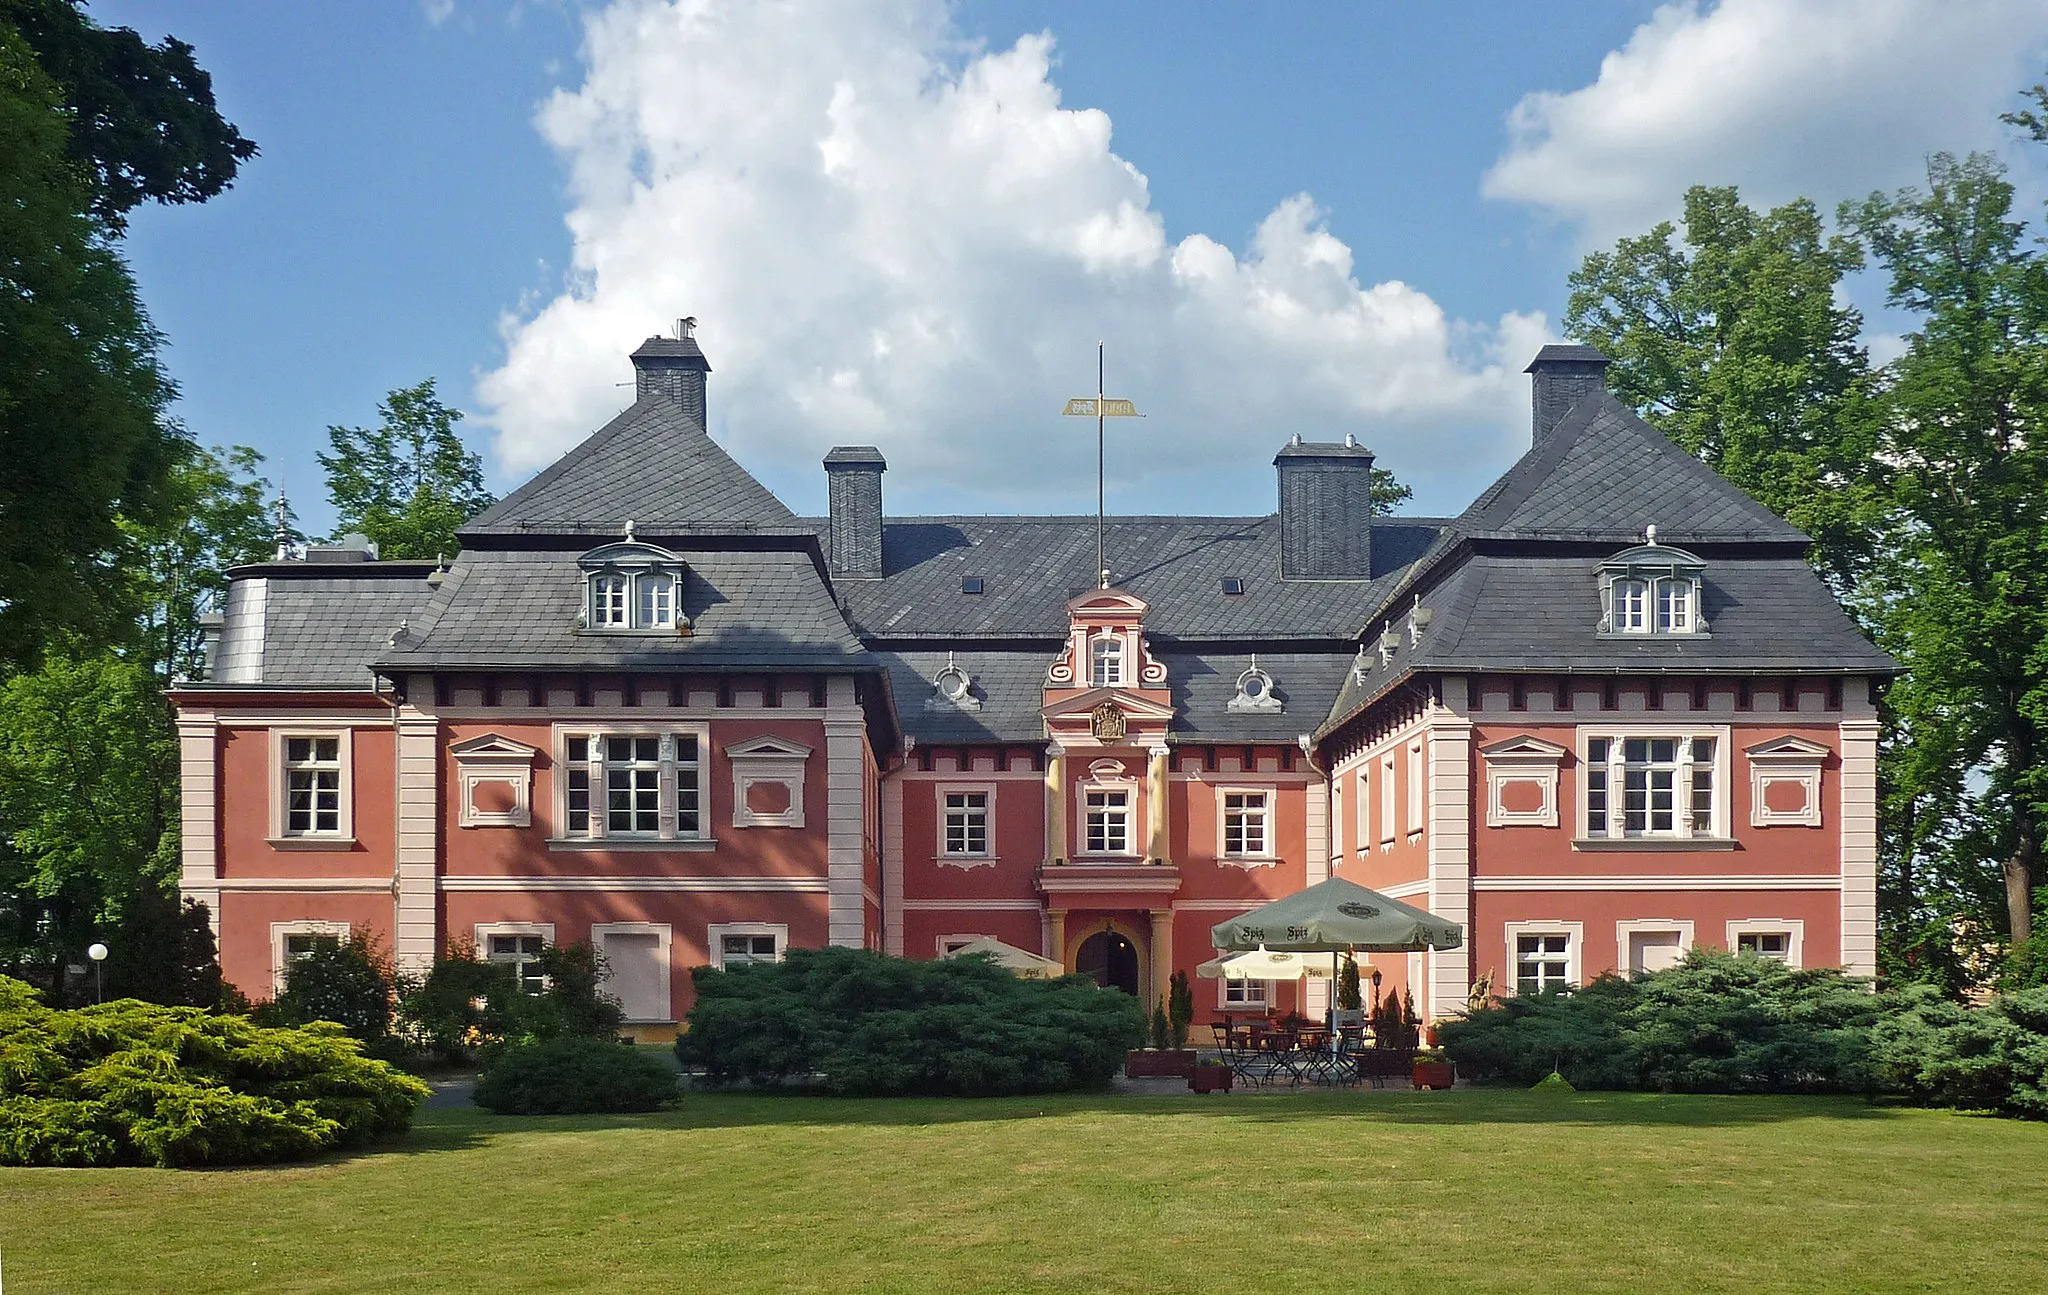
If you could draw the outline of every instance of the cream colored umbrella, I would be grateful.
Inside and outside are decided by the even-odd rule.
[[[980,937],[940,956],[947,959],[976,954],[987,954],[999,965],[1024,978],[1051,979],[1065,974],[1065,968],[1056,961],[1003,942],[992,937]]]
[[[1256,949],[1216,958],[1198,965],[1197,976],[1208,979],[1283,981],[1303,978],[1330,979],[1334,973],[1328,961],[1316,955],[1272,950],[1259,945]]]

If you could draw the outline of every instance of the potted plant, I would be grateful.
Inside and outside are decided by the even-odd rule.
[[[1187,1078],[1195,1067],[1198,1054],[1193,1050],[1175,1046],[1174,1027],[1169,1017],[1166,1002],[1155,1003],[1149,1026],[1149,1047],[1127,1051],[1126,1074],[1129,1078]]]
[[[1440,1051],[1429,1050],[1416,1053],[1412,1066],[1411,1083],[1417,1089],[1449,1089],[1455,1084],[1455,1064]]]
[[[1190,1090],[1195,1093],[1226,1092],[1232,1090],[1232,1073],[1226,1064],[1219,1060],[1210,1059],[1199,1062],[1190,1072],[1188,1078]]]

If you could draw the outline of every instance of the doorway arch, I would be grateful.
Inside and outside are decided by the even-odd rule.
[[[1140,997],[1141,969],[1139,951],[1131,938],[1113,929],[1103,929],[1088,935],[1079,944],[1072,964],[1076,973],[1092,976],[1100,987],[1121,989],[1135,998]]]

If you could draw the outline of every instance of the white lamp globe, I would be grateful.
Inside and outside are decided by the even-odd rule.
[[[104,943],[94,942],[87,950],[88,958],[95,962],[105,961],[110,951]]]

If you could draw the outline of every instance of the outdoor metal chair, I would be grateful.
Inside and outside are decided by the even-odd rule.
[[[1246,1036],[1236,1028],[1228,1025],[1211,1025],[1220,1055],[1236,1080],[1255,1087],[1260,1083],[1261,1078],[1254,1063],[1254,1055],[1244,1042]]]

